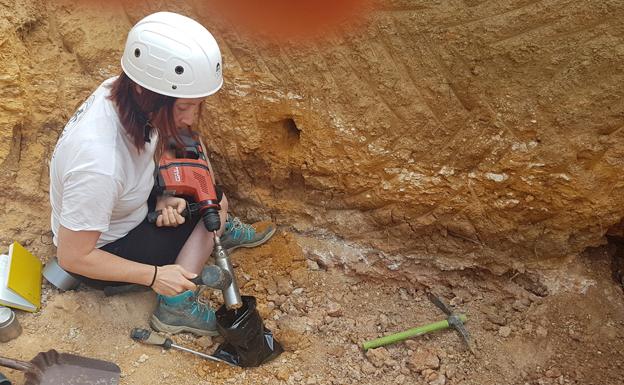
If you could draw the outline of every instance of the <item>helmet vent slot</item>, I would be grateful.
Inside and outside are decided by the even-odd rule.
[[[140,58],[141,52],[139,48],[138,48],[137,47],[134,51],[134,56],[138,58],[139,56]]]
[[[184,73],[184,67],[180,66],[176,66],[175,69],[176,74],[180,75]]]

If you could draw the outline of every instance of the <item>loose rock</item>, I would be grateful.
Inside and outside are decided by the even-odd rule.
[[[277,293],[281,295],[287,295],[291,293],[292,291],[292,287],[291,283],[289,279],[285,277],[279,277],[276,282],[277,286]]]
[[[335,302],[329,302],[327,308],[327,314],[332,317],[338,317],[342,315],[342,310],[341,305]]]
[[[507,336],[508,338],[511,333],[511,328],[508,326],[504,326],[500,328],[499,329],[498,334],[503,337],[506,338]]]
[[[312,260],[308,259],[307,258],[306,263],[309,269],[313,271],[317,271],[321,269],[320,268],[317,262],[316,262]]]
[[[381,347],[375,349],[371,349],[366,352],[366,356],[373,365],[378,368],[384,366],[385,362],[390,359],[390,354],[385,348]]]
[[[536,330],[536,335],[541,338],[547,337],[548,333],[547,329],[541,326],[538,326]]]
[[[549,378],[556,378],[560,377],[562,373],[561,372],[558,368],[554,367],[546,371],[545,375]]]
[[[213,344],[212,338],[209,336],[202,336],[204,337],[200,337],[197,341],[197,343],[200,347],[205,349],[211,347]]]
[[[419,373],[424,371],[428,369],[438,369],[440,366],[440,361],[438,356],[434,352],[427,349],[419,349],[412,354],[407,362],[407,366],[414,371]]]
[[[145,354],[143,354],[138,358],[137,362],[139,363],[143,363],[146,362],[149,358],[149,356]]]

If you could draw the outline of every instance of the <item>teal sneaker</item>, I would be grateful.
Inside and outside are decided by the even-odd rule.
[[[249,248],[258,246],[264,243],[270,239],[276,231],[276,226],[272,223],[267,221],[255,223],[251,225],[243,223],[238,217],[235,217],[228,214],[223,235],[221,237],[221,244],[228,253],[238,248],[243,247]]]
[[[216,325],[216,319],[214,310],[205,304],[199,302],[195,293],[191,291],[187,291],[179,295],[170,297],[166,296],[158,295],[158,301],[157,306],[150,320],[150,324],[154,330],[174,334],[182,332],[190,332],[197,335],[206,336],[214,336],[219,334]]]

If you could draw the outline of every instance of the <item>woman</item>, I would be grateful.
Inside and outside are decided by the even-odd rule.
[[[216,335],[214,311],[197,301],[196,286],[189,280],[196,277],[208,259],[213,248],[213,237],[197,219],[187,221],[181,214],[187,203],[179,197],[150,197],[154,183],[155,158],[165,150],[164,144],[180,139],[178,133],[189,129],[196,121],[203,99],[219,90],[223,84],[220,49],[210,32],[194,20],[175,13],[160,12],[148,16],[136,24],[129,33],[121,62],[123,71],[120,76],[106,81],[87,99],[67,124],[56,146],[50,165],[50,195],[52,210],[51,223],[60,266],[89,282],[104,285],[111,282],[133,283],[148,286],[158,293],[158,303],[150,322],[156,330],[173,333],[188,331],[200,335]],[[221,231],[230,229],[228,248],[255,246],[268,240],[275,230],[272,226],[258,234],[236,220],[226,223],[227,201],[223,195],[220,202]],[[146,222],[148,209],[163,210],[155,225]]]

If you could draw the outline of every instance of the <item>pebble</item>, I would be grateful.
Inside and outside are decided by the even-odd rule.
[[[542,326],[538,326],[536,330],[536,335],[541,338],[547,337],[548,333],[547,329]]]
[[[498,333],[500,336],[505,338],[510,336],[511,332],[511,328],[508,326],[504,326],[500,328],[499,327]]]
[[[137,361],[138,363],[142,363],[146,362],[149,358],[150,357],[146,354],[142,354],[138,359]]]
[[[269,295],[273,295],[277,294],[277,286],[275,282],[271,279],[268,279],[265,284],[265,286],[266,290]]]
[[[353,368],[352,368],[349,373],[349,375],[352,379],[356,380],[360,380],[361,379],[361,375],[360,373],[357,369]]]
[[[491,323],[487,322],[489,323],[483,323],[482,327],[483,327],[484,330],[490,331],[494,331],[498,330],[498,326],[495,324]]]
[[[213,344],[212,338],[209,336],[201,336],[197,341],[197,345],[205,349],[211,347]]]
[[[287,300],[288,299],[287,296],[283,295],[278,295],[280,296],[275,296],[274,300],[272,301],[278,306],[282,306]]]
[[[327,314],[332,317],[338,317],[342,315],[342,310],[341,305],[335,302],[329,302],[327,306]]]
[[[549,378],[556,378],[560,377],[562,373],[561,372],[558,368],[554,367],[546,371],[545,375]]]
[[[298,286],[306,286],[309,280],[309,273],[306,269],[300,268],[301,269],[297,269],[290,272],[290,277],[297,287]]]
[[[281,295],[287,295],[291,293],[292,292],[292,288],[291,283],[289,279],[285,277],[279,277],[276,282],[277,286],[277,293]]]
[[[576,341],[581,341],[582,339],[582,335],[574,329],[570,328],[568,331],[568,335],[571,336],[569,337]]]
[[[416,351],[422,344],[417,342],[415,339],[409,339],[404,342],[408,349],[410,349],[414,351]],[[412,354],[412,352],[409,353]]]
[[[301,335],[305,333],[307,324],[305,318],[301,317],[296,317],[287,315],[277,320],[277,324],[280,330],[285,331],[291,331]]]
[[[453,365],[448,365],[445,370],[446,377],[449,379],[452,379],[455,375],[457,372],[457,367]]]
[[[290,374],[288,369],[283,367],[283,368],[278,369],[275,375],[278,380],[285,381],[290,377]]]
[[[389,320],[387,316],[383,313],[379,315],[379,324],[384,331],[386,330],[389,324]]]
[[[488,320],[493,323],[497,325],[502,326],[506,325],[506,323],[505,318],[499,315],[495,314],[489,314],[487,317]]]
[[[68,332],[68,337],[69,339],[73,339],[77,338],[80,334],[80,329],[75,327],[70,327],[69,331]]]
[[[445,385],[446,383],[446,377],[442,374],[435,372],[428,377],[428,381],[429,385]]]
[[[366,356],[371,363],[377,368],[382,367],[390,358],[390,354],[385,348],[381,347],[374,349],[370,349],[366,352]]]
[[[307,265],[309,269],[313,271],[317,271],[321,269],[320,268],[317,262],[312,260],[307,259],[306,262]]]
[[[361,369],[362,373],[369,375],[373,374],[376,370],[374,366],[369,362],[368,361],[364,361],[361,366]]]
[[[422,372],[429,369],[438,369],[440,366],[440,361],[438,356],[433,351],[426,349],[420,349],[411,354],[407,362],[407,366],[411,369],[416,372]]]

